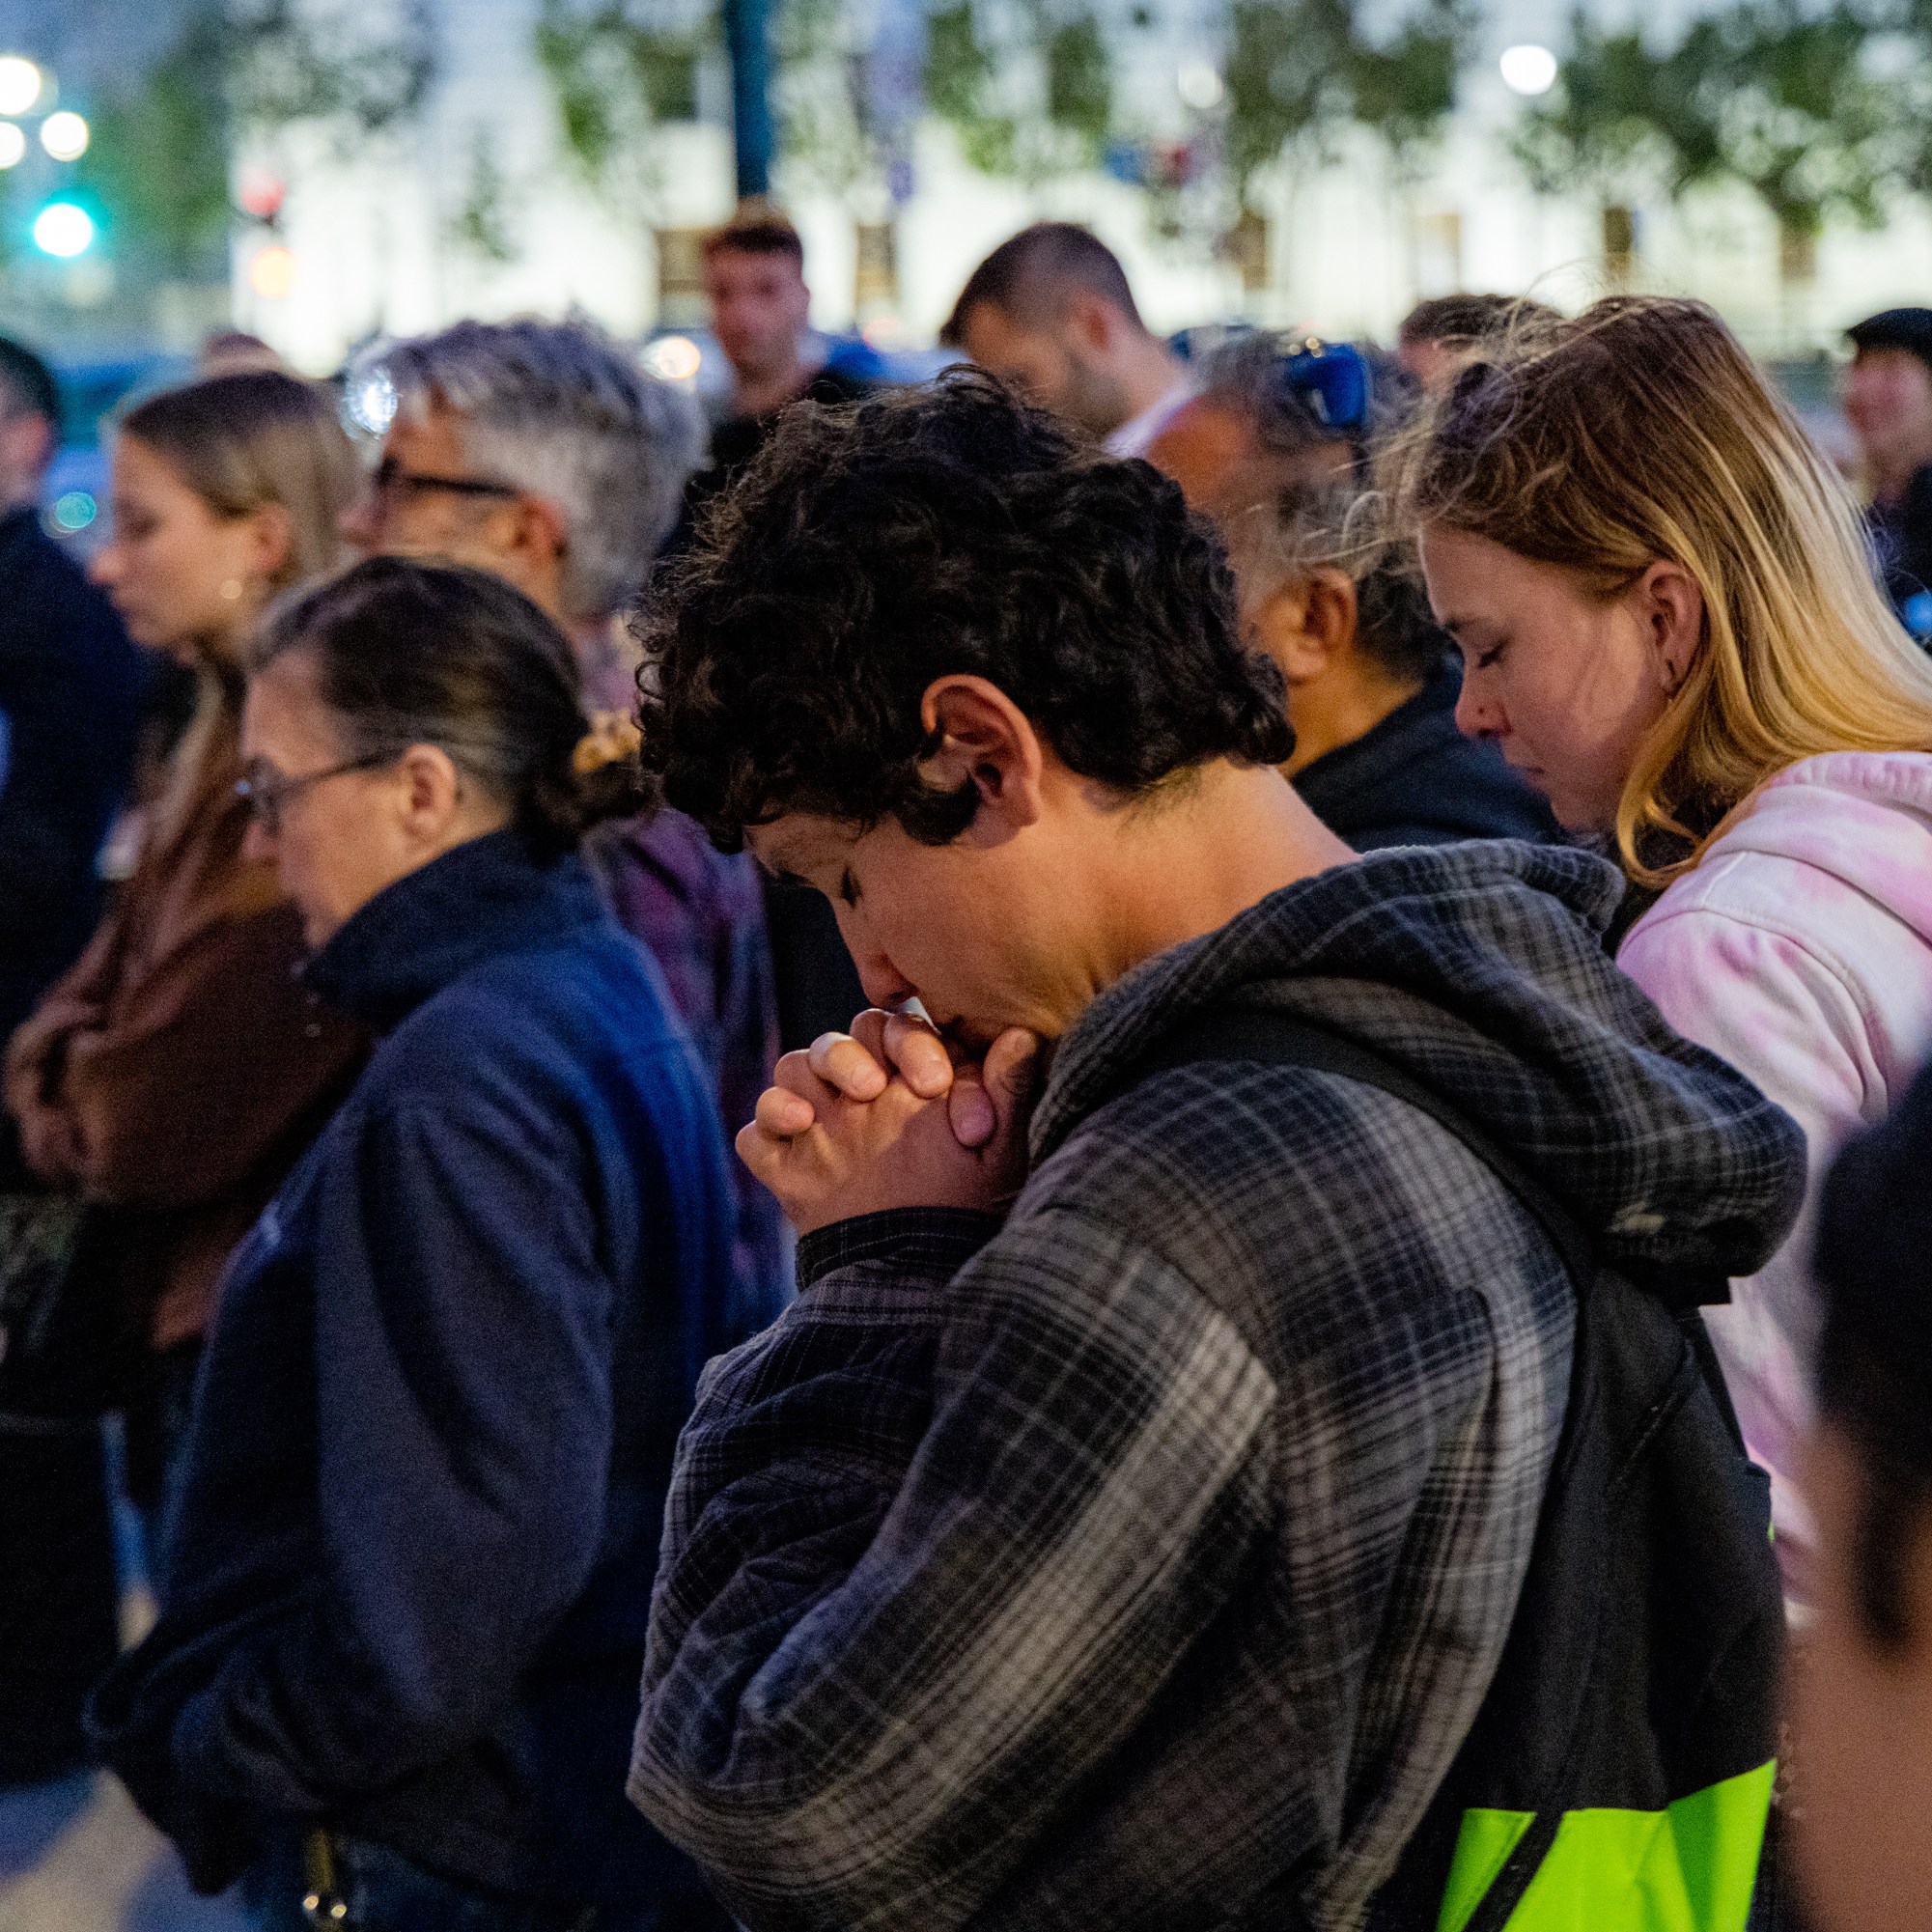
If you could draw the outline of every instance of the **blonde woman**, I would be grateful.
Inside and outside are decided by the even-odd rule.
[[[1932,667],[1900,629],[1872,577],[1854,504],[1716,314],[1694,302],[1630,297],[1602,302],[1574,322],[1543,323],[1462,374],[1407,457],[1396,500],[1418,540],[1431,603],[1464,654],[1463,730],[1491,740],[1547,797],[1566,828],[1610,840],[1645,910],[1622,940],[1618,960],[1682,1032],[1737,1065],[1806,1128],[1816,1189],[1832,1152],[1855,1128],[1883,1118],[1932,1043]],[[1708,1319],[1751,1453],[1770,1470],[1786,1588],[1802,1602],[1809,1525],[1793,1478],[1797,1442],[1806,1428],[1817,1309],[1808,1268],[1810,1207],[1780,1253]]]
[[[93,567],[135,639],[194,668],[200,692],[192,721],[146,784],[141,845],[131,874],[88,949],[15,1035],[7,1055],[6,1096],[33,1167],[95,1205],[72,1285],[144,1365],[129,1387],[99,1392],[128,1400],[130,1472],[138,1498],[156,1500],[225,1259],[352,1078],[364,1050],[360,1031],[313,1008],[291,977],[303,953],[298,920],[268,863],[243,854],[249,806],[237,794],[245,643],[269,598],[337,562],[336,523],[355,486],[354,457],[324,391],[280,371],[222,375],[150,398],[124,419],[113,454],[114,534]]]

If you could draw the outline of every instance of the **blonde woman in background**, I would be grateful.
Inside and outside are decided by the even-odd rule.
[[[282,372],[221,374],[146,400],[124,418],[113,452],[114,534],[93,567],[134,639],[193,668],[199,692],[191,722],[147,779],[134,868],[86,952],[14,1036],[7,1055],[6,1095],[32,1167],[92,1204],[66,1298],[86,1313],[92,1359],[74,1361],[96,1401],[126,1403],[130,1480],[137,1500],[154,1505],[183,1423],[202,1335],[226,1258],[352,1079],[366,1050],[361,1031],[315,1008],[292,977],[303,952],[299,922],[269,864],[242,854],[250,807],[237,792],[245,644],[269,598],[336,565],[336,521],[356,487],[355,459],[325,391]]]
[[[1750,1448],[1773,1475],[1775,1517],[1788,1593],[1802,1605],[1811,1528],[1793,1474],[1809,1417],[1818,1306],[1807,1264],[1816,1191],[1833,1152],[1856,1128],[1883,1119],[1932,1044],[1932,666],[1902,631],[1872,577],[1856,510],[1844,488],[1715,313],[1690,301],[1629,297],[1604,301],[1574,322],[1538,322],[1461,374],[1407,457],[1396,499],[1418,543],[1432,604],[1464,655],[1463,729],[1497,741],[1572,831],[1612,840],[1642,912],[1622,939],[1617,959],[1681,1031],[1736,1065],[1803,1125],[1813,1177],[1805,1216],[1776,1259],[1707,1318]]]

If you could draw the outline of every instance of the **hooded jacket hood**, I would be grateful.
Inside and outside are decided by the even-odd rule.
[[[607,917],[587,869],[575,854],[541,859],[516,830],[500,830],[464,842],[384,888],[348,919],[302,969],[305,986],[329,1005],[364,1021],[379,1032],[391,1032],[415,1009],[471,968],[501,955],[554,945]]]
[[[1761,786],[1744,814],[1708,846],[1691,881],[1722,859],[1749,854],[1795,861],[1834,879],[1870,899],[1932,944],[1932,754],[1899,753],[1834,753],[1802,761]],[[1789,880],[1778,896],[1788,909]]]
[[[1148,961],[1098,998],[1062,1043],[1030,1133],[1036,1163],[1051,1152],[1173,1028],[1209,1008],[1273,1006],[1363,1043],[1445,1098],[1536,1175],[1596,1240],[1604,1260],[1631,1276],[1749,1274],[1776,1249],[1796,1216],[1805,1186],[1805,1142],[1798,1127],[1733,1068],[1673,1032],[1647,997],[1607,957],[1601,938],[1623,890],[1617,871],[1584,853],[1504,841],[1376,853],[1273,894],[1218,931]]]

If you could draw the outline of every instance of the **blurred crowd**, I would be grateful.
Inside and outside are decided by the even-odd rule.
[[[973,271],[941,335],[962,362],[924,386],[888,389],[819,359],[797,233],[760,205],[707,238],[705,287],[735,385],[716,420],[586,322],[473,322],[371,349],[345,380],[392,411],[358,446],[332,386],[234,334],[113,425],[111,534],[83,569],[42,521],[62,399],[39,354],[0,344],[0,1787],[111,1767],[209,1893],[233,1889],[262,1928],[667,1932],[721,1928],[1889,1928],[1932,1923],[1932,309],[1893,309],[1852,328],[1843,406],[1865,462],[1855,491],[1711,310],[1618,296],[1569,319],[1533,300],[1467,294],[1422,303],[1392,349],[1244,329],[1158,338],[1110,251],[1082,227],[1028,227]],[[137,1512],[153,1627],[128,1632],[117,1502]]]

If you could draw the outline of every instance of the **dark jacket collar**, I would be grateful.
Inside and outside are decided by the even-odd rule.
[[[28,537],[39,528],[39,512],[32,504],[25,504],[0,515],[0,548],[9,547]]]
[[[491,959],[550,944],[606,917],[588,871],[574,854],[548,862],[535,857],[519,833],[506,830],[466,842],[385,888],[351,917],[306,965],[304,983],[329,1004],[383,1031],[391,1030],[418,1006],[468,970]]]

